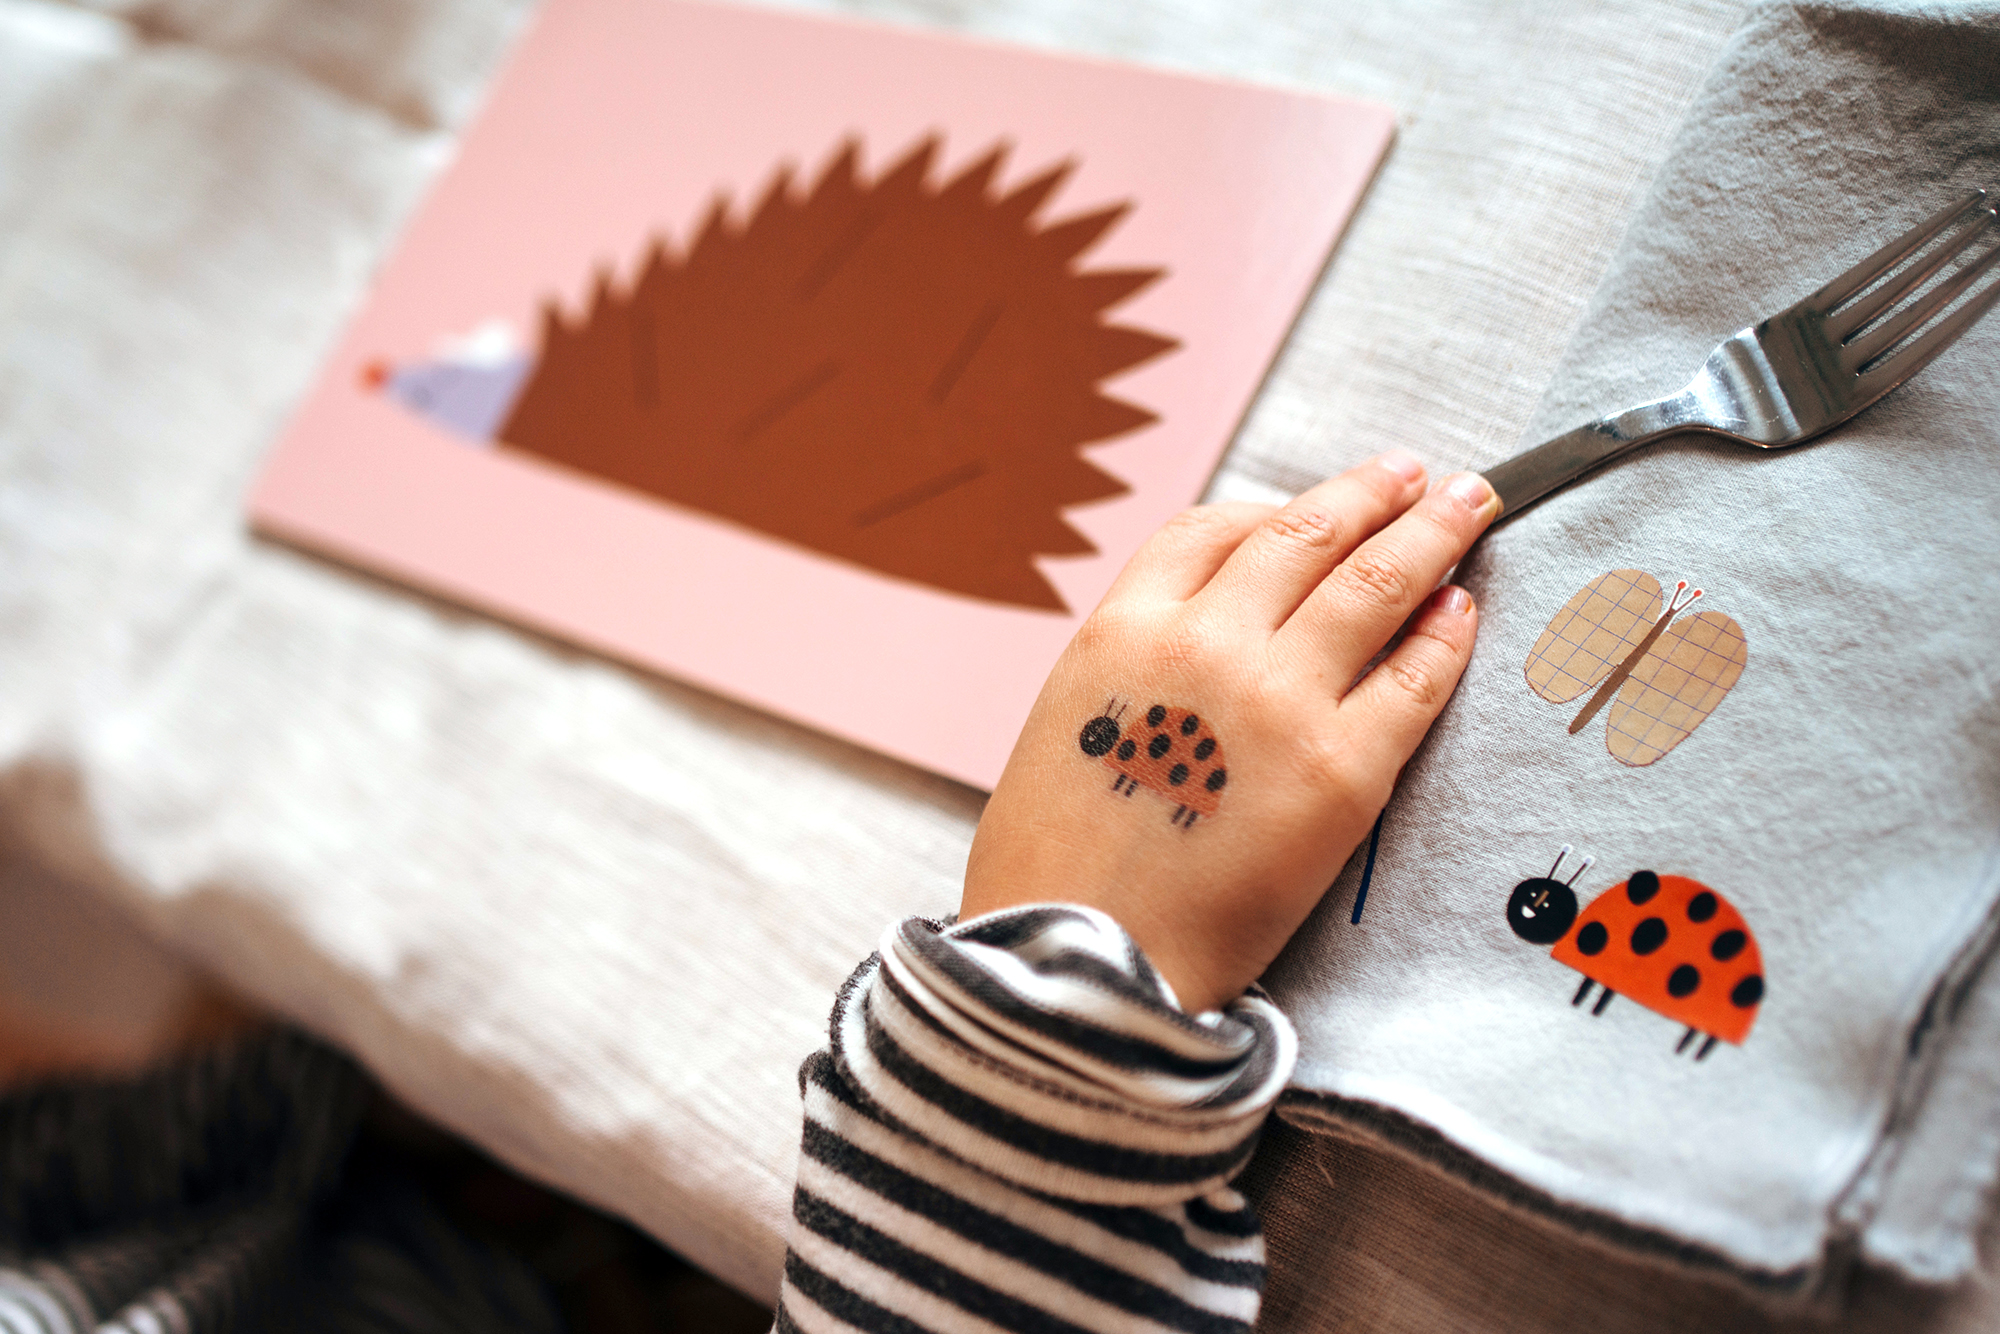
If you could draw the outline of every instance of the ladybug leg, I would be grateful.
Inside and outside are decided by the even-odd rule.
[[[1136,781],[1128,778],[1125,794],[1129,799],[1136,791]]]
[[[1580,1006],[1596,984],[1592,979],[1585,977],[1575,994],[1572,1001],[1572,1007]]]
[[[1183,826],[1184,829],[1190,829],[1197,818],[1198,812],[1189,810],[1185,818]]]
[[[1114,779],[1112,791],[1117,793],[1121,790],[1126,779],[1125,775],[1121,774]]]
[[[1188,809],[1183,805],[1179,805],[1170,819],[1170,823],[1178,824],[1183,814]]]
[[[1694,1060],[1698,1061],[1705,1060],[1716,1045],[1717,1038],[1709,1035],[1697,1052]]]
[[[1692,1043],[1697,1033],[1695,1027],[1689,1026],[1675,1048],[1675,1055],[1683,1054]]]
[[[1616,994],[1607,986],[1592,1009],[1593,1017],[1602,1015]]]

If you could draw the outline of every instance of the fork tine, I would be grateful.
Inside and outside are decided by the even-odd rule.
[[[1907,308],[1897,313],[1841,351],[1840,362],[1848,368],[1859,370],[1891,350],[1906,336],[1969,289],[2000,257],[2000,245],[1995,245]]]
[[[1948,243],[1940,246],[1921,263],[1912,266],[1887,283],[1827,320],[1827,330],[1834,338],[1843,341],[1916,289],[1963,253],[1995,217],[1994,209],[1988,207],[1971,213],[1970,225]]]
[[[1951,344],[2000,301],[2000,283],[1994,283],[1927,332],[1858,378],[1863,391],[1872,398],[1887,392],[1913,375]],[[1961,291],[2000,261],[2000,246],[1996,246],[1953,281]]]
[[[1936,214],[1829,282],[1804,303],[1826,311],[1850,298],[1876,280],[1902,260],[1945,231],[1966,212],[1984,203],[1987,193],[1982,189],[1973,191],[1966,197]]]

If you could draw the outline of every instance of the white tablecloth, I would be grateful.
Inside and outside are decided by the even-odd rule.
[[[798,1116],[793,1070],[820,1035],[831,991],[893,915],[951,908],[980,795],[669,682],[653,680],[247,537],[239,513],[247,479],[464,119],[525,6],[460,0],[137,0],[93,10],[48,0],[0,0],[0,817],[50,863],[119,895],[165,936],[251,995],[350,1046],[404,1098],[522,1168],[623,1213],[751,1294],[775,1292]],[[1040,45],[1376,98],[1400,110],[1400,138],[1216,481],[1221,495],[1289,490],[1392,444],[1445,468],[1495,462],[1514,447],[1700,77],[1740,17],[1736,0],[1526,3],[1445,0],[1379,7],[1199,0],[1082,8],[1059,0],[869,0],[844,9]]]

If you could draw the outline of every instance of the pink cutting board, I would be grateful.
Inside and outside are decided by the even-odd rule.
[[[1049,667],[1144,536],[1199,495],[1391,139],[1393,115],[1374,105],[797,15],[669,0],[549,0],[257,481],[248,506],[256,529],[612,656],[705,686],[982,788],[992,787]],[[580,319],[601,273],[629,286],[653,237],[684,253],[716,197],[729,199],[738,227],[782,163],[794,165],[804,190],[848,140],[860,142],[860,178],[871,181],[925,137],[942,140],[933,188],[998,144],[1008,145],[994,198],[1065,160],[1074,168],[1034,217],[1041,226],[1122,202],[1129,210],[1073,263],[1076,270],[1164,269],[1164,275],[1104,317],[1178,343],[1099,386],[1155,419],[1079,452],[1130,490],[1059,512],[1097,551],[1035,560],[1068,611],[967,595],[837,558],[717,514],[466,436],[383,389],[383,367],[425,366],[447,339],[483,327],[511,331],[517,356],[534,365],[546,302]]]

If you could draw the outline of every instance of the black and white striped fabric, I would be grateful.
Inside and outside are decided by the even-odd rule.
[[[188,1056],[134,1078],[56,1082],[0,1092],[0,1334],[227,1334],[275,1329],[314,1334],[558,1334],[561,1319],[538,1280],[523,1262],[464,1235],[409,1182],[352,1173],[349,1153],[368,1092],[366,1076],[346,1057],[300,1033],[279,1029]]]
[[[892,928],[835,1001],[829,1046],[802,1066],[805,1119],[789,1255],[776,1323],[778,1331],[852,1331],[1248,1331],[1257,1315],[1264,1278],[1264,1241],[1250,1205],[1228,1184],[1248,1161],[1265,1116],[1293,1067],[1297,1039],[1282,1013],[1254,989],[1222,1012],[1189,1017],[1123,930],[1105,914],[1080,907],[1034,904],[948,927],[918,918]]]

